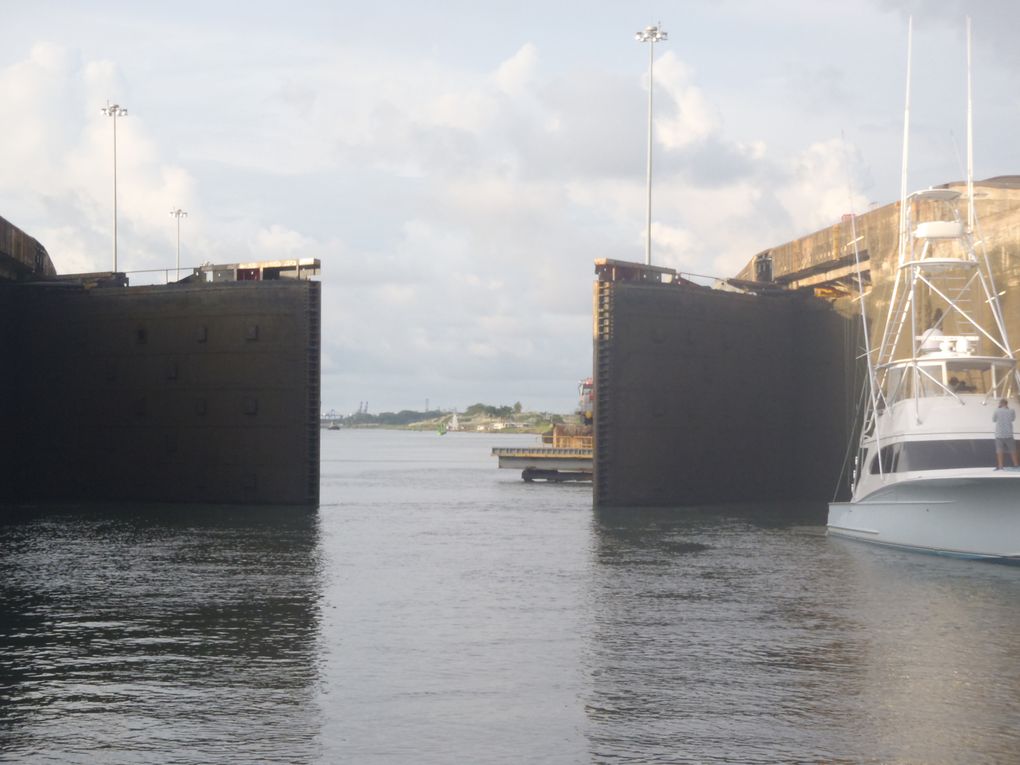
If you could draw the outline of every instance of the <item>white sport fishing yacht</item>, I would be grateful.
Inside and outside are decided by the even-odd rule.
[[[901,198],[899,258],[883,333],[874,351],[867,345],[870,391],[854,471],[851,502],[829,504],[828,534],[908,549],[969,558],[1020,562],[1020,470],[1013,470],[1012,454],[1004,454],[1006,469],[997,469],[993,415],[1001,398],[1016,406],[1020,383],[987,256],[977,257],[973,241],[974,215],[971,153],[968,149],[968,191],[966,224],[959,214],[960,192],[947,188],[929,189]]]

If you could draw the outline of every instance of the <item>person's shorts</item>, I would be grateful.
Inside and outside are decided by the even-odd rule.
[[[1012,453],[1015,448],[1015,439],[1011,437],[995,437],[996,449],[996,453],[1001,454]]]

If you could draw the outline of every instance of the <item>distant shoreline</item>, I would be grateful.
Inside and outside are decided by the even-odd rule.
[[[492,435],[510,435],[525,434],[542,435],[550,431],[552,426],[543,429],[531,426],[516,428],[489,429],[479,430],[475,428],[463,428],[456,430],[447,430],[446,433],[462,433]],[[373,424],[342,425],[333,430],[393,430],[417,432],[436,432],[439,427],[435,425],[427,426],[413,425],[399,425]],[[329,426],[323,425],[320,430],[329,430]]]

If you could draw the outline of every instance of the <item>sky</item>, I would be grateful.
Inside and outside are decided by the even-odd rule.
[[[480,402],[556,412],[574,410],[579,380],[591,374],[593,263],[599,258],[644,262],[649,44],[635,41],[636,31],[660,22],[669,39],[653,47],[652,262],[688,274],[731,277],[757,253],[899,197],[909,15],[914,17],[909,189],[964,178],[966,85],[964,18],[973,16],[975,177],[1020,173],[1019,3],[1014,0],[657,0],[486,0],[333,2],[64,2],[0,0],[5,45],[0,48],[0,214],[44,244],[60,274],[112,268],[113,121],[99,110],[109,102],[129,109],[117,122],[118,265],[135,284],[161,282],[176,263],[177,229],[170,209],[188,211],[180,223],[181,266],[315,256],[323,263],[322,410],[458,409]]]

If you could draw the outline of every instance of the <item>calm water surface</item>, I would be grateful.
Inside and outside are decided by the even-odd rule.
[[[702,510],[592,512],[589,486],[525,484],[514,471],[497,471],[489,447],[533,442],[533,437],[358,431],[323,432],[322,507],[318,510],[200,508],[36,508],[0,516],[0,761],[35,763],[362,763],[678,762],[1011,763],[1020,759],[1020,569],[891,552],[824,537],[824,507],[732,507]]]

